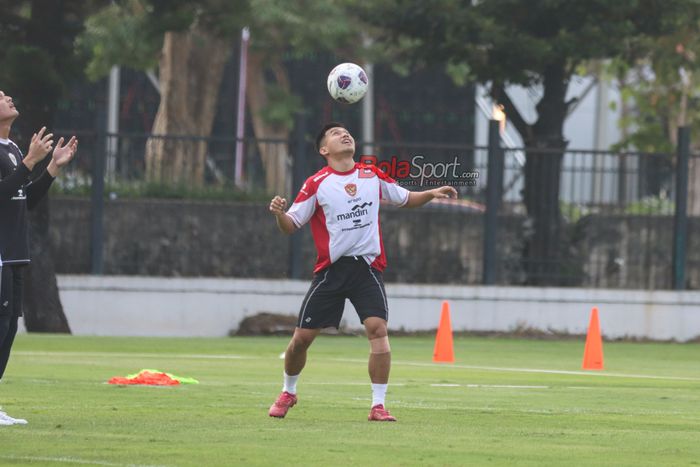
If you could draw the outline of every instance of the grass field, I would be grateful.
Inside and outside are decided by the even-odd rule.
[[[431,364],[433,339],[407,336],[391,340],[394,362],[387,404],[399,423],[368,423],[366,419],[371,399],[366,369],[367,342],[364,338],[321,336],[313,346],[298,386],[300,403],[282,420],[268,418],[267,409],[281,389],[282,362],[279,358],[288,338],[164,339],[119,338],[19,335],[5,379],[0,386],[0,403],[10,415],[29,419],[27,426],[0,427],[0,465],[257,465],[533,465],[700,465],[700,346],[694,344],[605,343],[605,372],[579,372],[584,342],[473,338],[455,339],[456,364]],[[167,388],[111,386],[104,383],[112,376],[134,373],[145,367],[197,378],[202,384]]]

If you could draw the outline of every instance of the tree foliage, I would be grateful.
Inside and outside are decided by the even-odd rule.
[[[233,45],[238,41],[242,27],[247,26],[251,31],[251,51],[260,55],[267,68],[271,70],[288,57],[298,57],[317,52],[333,52],[343,56],[359,59],[363,49],[357,23],[352,21],[350,5],[354,2],[346,0],[319,1],[313,0],[126,0],[112,3],[87,19],[84,32],[78,37],[77,44],[87,60],[87,74],[94,80],[105,77],[114,64],[140,70],[148,70],[157,67],[165,32],[184,32],[195,23],[200,24],[202,29],[227,40]],[[266,118],[270,123],[290,127],[295,113],[301,108],[301,102],[289,93],[278,80],[270,79],[269,83],[274,97],[265,109]]]
[[[77,39],[76,44],[88,61],[86,72],[93,81],[106,76],[114,65],[123,66],[138,70],[147,70],[157,67],[165,32],[182,32],[188,30],[195,22],[215,36],[230,40],[234,40],[249,17],[249,3],[244,0],[122,0],[105,6],[86,20],[84,32]]]
[[[478,2],[455,0],[388,0],[366,8],[364,18],[379,28],[385,41],[391,44],[394,53],[416,64],[435,62],[461,66],[468,79],[487,85],[500,100],[507,100],[502,91],[505,85],[544,86],[543,96],[547,96],[548,87],[566,87],[579,66],[591,60],[617,57],[629,61],[644,54],[650,37],[662,37],[673,32],[690,15],[697,14],[700,6],[692,0],[681,0],[669,2],[654,0],[624,1],[600,0],[581,2],[558,0],[542,2],[524,2],[517,0],[489,0]],[[521,118],[517,108],[509,106],[508,115],[526,141],[532,140],[535,129]],[[560,99],[549,106],[565,108],[573,103],[559,93]],[[548,117],[539,112],[538,122]],[[557,83],[546,79],[559,76]]]
[[[144,70],[154,68],[157,64],[158,52],[162,44],[162,35],[158,35],[150,26],[149,17],[145,6],[139,0],[130,0],[121,5],[114,3],[109,5],[90,17],[85,22],[85,29],[76,41],[77,48],[89,59],[86,69],[87,76],[92,80],[96,80],[106,76],[116,63],[130,68]]]
[[[650,152],[672,154],[677,145],[678,127],[690,127],[692,140],[698,148],[697,142],[700,138],[700,130],[697,123],[700,118],[700,61],[697,56],[700,51],[700,37],[697,32],[700,19],[690,17],[686,24],[680,25],[673,34],[650,41],[647,56],[633,64],[612,62],[610,70],[620,86],[622,97],[622,117],[620,123],[623,136],[622,141],[616,146],[620,149],[628,149]],[[673,158],[656,158],[649,163],[644,186],[647,194],[662,199],[670,185],[673,171]],[[689,162],[689,198],[688,207],[690,215],[700,215],[700,161],[693,156]]]
[[[237,44],[243,26],[249,27],[251,33],[247,97],[253,128],[258,139],[287,139],[296,115],[302,108],[302,100],[291,91],[284,58],[322,51],[335,51],[355,58],[362,49],[359,31],[349,19],[348,0],[171,0],[127,0],[112,4],[88,20],[86,30],[78,42],[89,59],[88,72],[95,79],[105,76],[114,64],[145,70],[155,67],[159,58],[162,72],[167,57],[168,70],[180,63],[181,67],[171,76],[160,76],[172,86],[161,86],[161,90],[179,86],[177,80],[190,79],[191,85],[182,86],[191,93],[206,92],[208,96],[182,97],[186,101],[206,102],[211,96],[216,99],[218,87],[211,78],[223,68],[210,69],[207,76],[197,79],[197,55],[222,53],[222,47],[206,46],[206,50],[197,51],[197,44],[225,41],[232,47]],[[259,150],[266,172],[268,190],[286,193],[288,184],[287,153],[279,150],[280,146],[261,144]],[[168,109],[182,113],[187,105],[166,102],[161,95],[161,106],[153,130],[208,136],[211,125],[187,125]],[[167,169],[165,154],[181,152],[182,148],[171,148],[167,152],[162,140],[148,146],[154,162],[146,164],[149,170],[164,168],[165,172],[192,179],[192,174],[201,174],[203,170],[191,170],[184,164],[178,164],[184,171]],[[196,35],[200,38],[183,42],[190,45],[179,50],[168,47],[167,43],[182,34]],[[192,50],[192,60],[178,61],[175,56],[165,57],[166,52],[181,54]],[[213,119],[213,115],[197,113],[197,118],[203,121]],[[196,85],[205,78],[209,79],[207,86]],[[188,148],[195,153],[201,153],[201,148]],[[220,57],[212,62],[221,63]],[[165,99],[177,99],[176,95]]]
[[[693,0],[662,1],[658,0],[593,0],[589,1],[553,0],[534,2],[515,0],[486,0],[475,2],[463,0],[387,0],[366,6],[363,18],[375,25],[392,52],[416,65],[429,62],[446,64],[454,69],[459,66],[469,79],[484,84],[495,101],[503,105],[508,119],[518,131],[528,147],[524,170],[525,182],[523,197],[528,216],[528,226],[523,253],[523,264],[527,284],[555,284],[567,250],[560,244],[562,236],[561,215],[558,202],[562,157],[566,144],[562,130],[570,108],[577,99],[568,97],[569,83],[578,68],[590,60],[616,58],[628,64],[646,52],[650,40],[671,34],[681,25],[698,18],[700,4]],[[540,96],[535,105],[536,119],[532,122],[526,120],[506,92],[509,85],[536,87]]]
[[[694,123],[700,118],[700,37],[697,32],[700,22],[700,18],[678,27],[672,34],[649,41],[646,55],[634,63],[612,62],[608,71],[618,83],[622,92],[623,104],[629,111],[625,113],[620,122],[625,138],[618,144],[619,148],[634,149],[647,152],[672,152],[676,145],[677,130],[679,126],[690,126],[694,131],[694,142],[700,135],[700,131]]]
[[[292,127],[295,116],[302,108],[302,102],[289,87],[283,62],[287,58],[296,58],[317,53],[333,53],[354,60],[359,60],[363,53],[362,39],[357,18],[352,15],[351,2],[347,0],[320,1],[316,0],[250,0],[251,53],[259,57],[259,61],[264,67],[263,74],[269,74],[275,78],[267,82],[269,97],[263,108],[261,116],[265,122],[287,134]]]

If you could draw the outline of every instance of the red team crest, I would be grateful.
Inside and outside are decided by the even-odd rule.
[[[344,186],[345,190],[349,196],[353,197],[355,196],[357,192],[357,188],[356,184],[351,183]]]

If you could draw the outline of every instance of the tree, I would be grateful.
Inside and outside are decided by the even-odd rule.
[[[152,133],[156,135],[170,134],[206,137],[210,134],[224,64],[243,27],[248,26],[251,32],[251,49],[248,62],[247,99],[254,131],[258,140],[287,140],[296,114],[303,107],[300,99],[291,92],[283,59],[289,52],[293,55],[325,50],[329,51],[350,44],[358,35],[348,22],[345,7],[348,1],[254,0],[231,2],[223,0],[130,0],[119,4],[110,5],[88,21],[85,33],[79,41],[90,57],[89,74],[94,78],[105,77],[112,65],[124,65],[143,70],[155,67],[160,54],[159,78],[161,93],[161,101]],[[169,141],[156,137],[149,140],[147,151],[147,173],[151,180],[173,182],[192,181],[200,185],[204,179],[204,146],[201,139],[193,142]],[[267,191],[283,193],[288,189],[287,151],[280,146],[260,142],[258,148],[266,174]]]
[[[146,176],[151,182],[202,186],[204,179],[207,146],[204,139],[210,135],[215,116],[218,91],[226,62],[230,56],[233,39],[248,19],[248,1],[204,0],[129,0],[106,7],[86,21],[86,30],[78,42],[91,58],[86,71],[91,78],[98,79],[106,75],[113,65],[125,65],[138,69],[149,70],[159,64],[160,105],[152,128],[153,135],[146,144]],[[164,135],[186,136],[189,138],[165,139]]]
[[[689,126],[692,132],[691,141],[699,141],[700,132],[695,124],[700,118],[700,60],[700,37],[696,34],[700,20],[679,27],[673,34],[650,41],[648,53],[634,64],[614,62],[609,67],[621,90],[622,104],[626,110],[620,124],[625,138],[616,146],[621,149],[630,149],[659,154],[673,154],[677,143],[678,127]],[[670,181],[673,162],[670,158],[655,157],[653,161],[645,164],[645,195],[659,196],[663,186]],[[689,211],[691,215],[700,215],[700,165],[697,158],[691,158],[689,170]]]
[[[437,62],[465,68],[468,78],[486,85],[492,98],[504,107],[507,117],[521,135],[527,147],[523,198],[527,213],[530,234],[526,235],[523,262],[528,284],[561,284],[560,270],[565,254],[562,242],[562,219],[559,206],[559,189],[562,159],[567,143],[562,133],[568,110],[577,99],[567,97],[569,83],[579,67],[591,60],[614,58],[632,61],[648,39],[667,35],[689,18],[697,18],[699,5],[691,0],[665,2],[654,0],[625,1],[601,0],[582,2],[559,0],[544,2],[525,2],[518,0],[486,0],[478,2],[454,0],[387,0],[367,9],[364,18],[381,29],[383,38],[393,44],[398,55],[416,63]],[[536,105],[537,117],[534,122],[527,121],[505,91],[510,84],[539,88],[541,96]]]
[[[82,68],[73,52],[73,40],[82,27],[80,19],[94,7],[93,2],[74,0],[55,1],[50,0],[3,1],[3,20],[0,26],[0,38],[4,46],[0,49],[0,80],[3,84],[4,91],[13,95],[22,114],[14,127],[16,139],[20,146],[26,148],[33,132],[45,125],[51,127],[57,104],[64,90],[64,83],[80,74]],[[47,195],[30,214],[30,239],[32,263],[25,274],[25,323],[29,332],[70,332],[59,298],[48,230],[49,222],[49,198]],[[34,172],[41,172],[42,166]]]
[[[288,167],[288,154],[285,146],[264,143],[268,139],[288,140],[297,113],[301,111],[303,106],[300,98],[291,91],[288,71],[284,64],[285,56],[297,57],[320,52],[336,52],[350,58],[358,58],[363,51],[359,31],[363,29],[357,26],[357,18],[353,16],[347,0],[316,0],[312,1],[298,0],[251,0],[251,50],[249,56],[246,98],[251,111],[251,119],[265,171],[267,190],[273,193],[290,193],[290,171]],[[322,77],[319,81],[319,90],[324,90]]]

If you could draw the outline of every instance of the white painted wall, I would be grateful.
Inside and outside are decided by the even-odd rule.
[[[575,150],[607,149],[621,139],[619,126],[621,99],[619,91],[615,86],[607,86],[605,94],[600,96],[601,87],[596,84],[591,91],[585,95],[585,91],[593,81],[592,77],[574,76],[570,83],[566,99],[582,98],[574,110],[568,117],[564,126],[564,137],[569,143],[567,148]],[[534,123],[538,117],[535,105],[541,97],[542,89],[538,86],[526,89],[521,86],[508,86],[507,92],[525,120],[529,123]],[[479,146],[486,146],[488,142],[488,117],[483,114],[477,106],[476,113],[475,143]],[[517,147],[522,147],[523,143],[517,132],[509,123],[508,135],[515,141]],[[484,97],[491,104],[484,87],[479,86],[476,91],[479,95]],[[596,141],[596,124],[602,124],[606,131],[600,132]],[[601,96],[604,100],[602,107],[598,109],[598,100]],[[603,121],[596,121],[599,116]],[[616,104],[613,109],[611,102]]]
[[[602,334],[609,338],[627,337],[686,340],[700,336],[700,292],[694,292],[585,289],[386,284],[390,310],[389,329],[426,330],[437,328],[443,299],[450,301],[453,330],[509,331],[521,326],[537,329],[582,334],[586,332],[592,306],[599,306]],[[309,285],[307,281],[101,276],[78,276],[64,275],[58,277],[61,298],[72,332],[78,335],[162,336],[226,336],[244,318],[262,311],[296,315]],[[351,305],[348,301],[343,321],[351,328],[359,328],[360,324]]]
[[[580,99],[565,121],[563,132],[568,144],[567,149],[585,152],[564,155],[560,189],[560,200],[571,203],[585,203],[616,202],[618,198],[618,163],[616,158],[595,155],[586,153],[596,149],[606,151],[621,138],[619,126],[621,102],[620,92],[616,87],[608,84],[596,84],[593,77],[574,76],[570,82],[566,99]],[[538,117],[535,104],[541,99],[543,90],[541,86],[526,88],[519,86],[508,86],[507,93],[527,123],[534,123]],[[511,187],[504,195],[505,201],[516,202],[521,201],[522,181],[521,173],[524,155],[520,152],[506,151],[505,186]],[[476,105],[475,132],[475,142],[477,146],[486,146],[488,142],[488,121],[492,114],[485,115],[483,108],[490,109],[493,105],[483,86],[477,86],[477,98],[482,97],[482,106]],[[513,124],[506,120],[506,134],[501,144],[508,148],[521,148],[525,145]],[[626,170],[630,171],[627,184],[627,200],[637,199],[637,194],[634,171],[638,169],[636,159],[628,157]],[[480,167],[487,166],[487,155],[485,151],[476,152],[476,164]],[[611,102],[616,104],[613,109]]]

